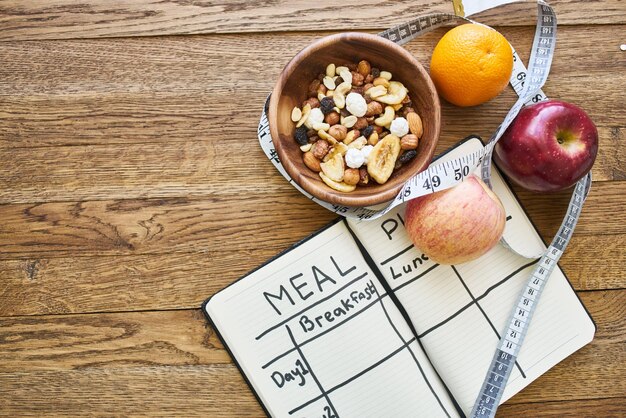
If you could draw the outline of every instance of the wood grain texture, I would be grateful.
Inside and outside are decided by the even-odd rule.
[[[0,362],[0,383],[7,391],[0,404],[3,411],[11,411],[30,397],[29,410],[44,413],[53,409],[63,414],[81,406],[91,398],[98,398],[90,408],[96,414],[129,414],[143,404],[149,414],[159,405],[166,411],[188,414],[216,413],[212,408],[224,408],[224,395],[245,411],[255,410],[255,402],[211,329],[207,327],[199,311],[182,311],[57,316],[5,318],[0,320],[0,357],[7,361]],[[626,373],[626,290],[582,292],[581,297],[598,325],[598,331],[593,342],[558,365],[509,401],[508,405],[571,400],[623,397]],[[176,405],[176,400],[191,398],[190,404]],[[159,392],[159,402],[148,399]],[[228,395],[223,392],[223,385],[233,392]],[[58,403],[45,403],[50,399],[59,399]],[[223,414],[236,412],[222,409]]]
[[[0,260],[0,283],[4,284],[0,300],[0,316],[109,312],[175,309],[198,307],[202,301],[270,258],[284,248],[262,245],[257,248],[248,250],[231,248],[227,251],[165,252],[158,254],[116,255],[68,255],[59,257],[56,252],[31,258]],[[575,235],[560,263],[576,290],[626,289],[625,255],[623,250],[626,246],[626,235],[586,236]],[[285,248],[300,237],[293,235],[280,240]],[[311,223],[311,230],[317,226]]]
[[[260,186],[261,191],[251,191],[246,194],[230,193],[216,194],[210,199],[180,198],[49,203],[0,205],[0,258],[30,256],[51,251],[70,251],[74,253],[130,254],[184,250],[214,251],[227,250],[250,250],[259,247],[283,247],[322,226],[335,217],[332,213],[309,201],[276,174],[273,179]],[[626,182],[600,182],[593,185],[576,230],[576,235],[619,235],[625,233],[626,217],[622,209]],[[568,190],[554,194],[536,194],[515,188],[530,217],[545,237],[553,237],[562,220],[571,194]],[[265,194],[271,194],[273,201],[264,200]]]
[[[293,35],[235,36],[213,37],[222,42],[222,47],[213,49],[205,37],[161,38],[51,42],[12,42],[0,44],[0,55],[9,65],[0,68],[0,161],[0,203],[189,196],[207,196],[223,190],[232,192],[261,187],[268,178],[277,181],[274,169],[266,160],[256,143],[256,128],[262,104],[282,66],[291,54],[313,39],[314,35]],[[622,146],[626,116],[621,110],[622,98],[615,86],[626,82],[626,64],[619,56],[611,27],[593,28],[564,27],[547,93],[579,104],[588,111],[600,129],[600,151],[594,171],[596,180],[617,180],[626,178],[626,158]],[[442,135],[437,153],[473,132],[488,138],[513,102],[515,93],[509,90],[494,101],[472,109],[463,110],[444,103]],[[434,34],[410,44],[409,49],[425,62],[437,38]],[[525,54],[533,28],[506,28],[508,37],[519,40],[521,54]],[[275,59],[275,44],[280,41],[289,52],[282,61]],[[248,60],[248,48],[254,49],[265,61]],[[594,55],[594,61],[580,60],[586,53]],[[592,34],[597,44],[588,42]],[[79,147],[57,145],[84,145]]]
[[[419,3],[410,0],[394,1],[362,1],[350,0],[342,2],[340,7],[333,3],[314,3],[303,1],[277,1],[245,2],[229,0],[190,2],[183,1],[127,0],[115,3],[115,7],[92,0],[75,3],[69,0],[55,0],[42,4],[36,3],[28,4],[14,0],[3,2],[0,9],[3,24],[0,33],[0,40],[23,39],[54,39],[212,33],[324,30],[382,29],[405,22],[424,13],[437,12],[453,13],[452,2],[447,0],[423,1]],[[552,0],[551,5],[555,8],[560,24],[576,24],[625,23],[623,8],[619,0],[610,0],[603,2],[585,2],[581,0]],[[493,11],[484,12],[472,17],[484,23],[510,25],[530,24],[534,22],[534,11],[532,5],[508,5]],[[583,6],[586,14],[579,12]]]
[[[615,417],[623,417],[626,409],[626,398],[622,397],[620,398],[612,398],[547,402],[542,402],[539,404],[512,404],[508,402],[500,406],[497,413],[496,417],[526,417],[530,416],[537,417],[604,417],[608,418]]]

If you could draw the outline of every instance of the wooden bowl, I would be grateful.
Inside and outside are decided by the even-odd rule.
[[[440,102],[435,88],[426,70],[408,51],[392,42],[379,36],[362,33],[347,32],[321,38],[299,52],[284,68],[272,93],[268,113],[271,136],[281,162],[294,181],[313,196],[330,203],[354,207],[371,206],[392,200],[406,181],[415,174],[425,169],[432,159],[440,131]],[[295,125],[291,120],[291,111],[296,106],[300,107],[303,101],[307,99],[308,86],[317,75],[324,72],[328,64],[358,63],[362,59],[368,60],[372,66],[392,73],[393,79],[402,82],[408,89],[415,110],[422,117],[424,132],[417,149],[417,156],[392,174],[389,180],[384,184],[380,185],[371,180],[367,186],[357,186],[355,191],[348,193],[336,191],[325,184],[318,174],[304,165],[301,151],[294,137]]]

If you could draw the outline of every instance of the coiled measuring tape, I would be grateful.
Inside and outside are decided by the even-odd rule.
[[[336,205],[317,199],[294,182],[282,165],[272,142],[266,110],[262,113],[258,129],[258,139],[264,152],[278,170],[293,186],[310,199],[341,216],[363,220],[372,220],[381,217],[397,206],[415,198],[450,188],[461,182],[480,166],[481,177],[490,188],[492,154],[497,142],[524,105],[548,99],[541,90],[548,76],[555,48],[557,23],[554,11],[544,0],[538,0],[537,24],[530,57],[528,70],[512,46],[514,62],[510,83],[519,97],[497,129],[483,148],[451,161],[435,163],[406,182],[394,200],[385,209],[359,208]],[[518,299],[518,303],[513,309],[486,376],[471,413],[472,417],[493,417],[527,332],[530,321],[546,282],[568,244],[579,217],[582,206],[589,192],[592,179],[590,172],[576,183],[565,217],[557,234],[543,254],[522,254],[512,248],[502,239],[504,245],[525,258],[541,258]],[[447,13],[432,13],[381,32],[380,36],[402,45],[419,36],[446,24],[460,20],[483,25],[467,18]]]

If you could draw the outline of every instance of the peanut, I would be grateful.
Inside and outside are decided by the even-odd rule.
[[[291,113],[291,118],[292,122],[298,122],[302,116],[302,112],[300,108],[296,106],[297,107],[294,107]]]

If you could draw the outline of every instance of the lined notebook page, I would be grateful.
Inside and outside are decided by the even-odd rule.
[[[444,266],[435,264],[413,246],[403,227],[403,206],[378,221],[348,223],[368,251],[411,319],[426,352],[454,397],[466,413],[470,412],[488,368],[501,333],[504,329],[508,316],[529,276],[536,261],[524,258],[499,245],[478,260],[454,266]],[[558,267],[547,283],[520,354],[504,393],[502,403],[550,368],[592,340],[595,329],[592,322],[561,271]],[[540,238],[510,191],[497,172],[493,174],[494,190],[502,200],[508,215],[505,234],[511,245],[531,253],[545,248]],[[453,158],[481,144],[470,140],[444,158]]]
[[[405,320],[365,262],[344,222],[339,222],[215,295],[204,307],[265,406],[273,416],[321,417],[412,416],[418,410],[426,416],[457,416],[456,411]]]

